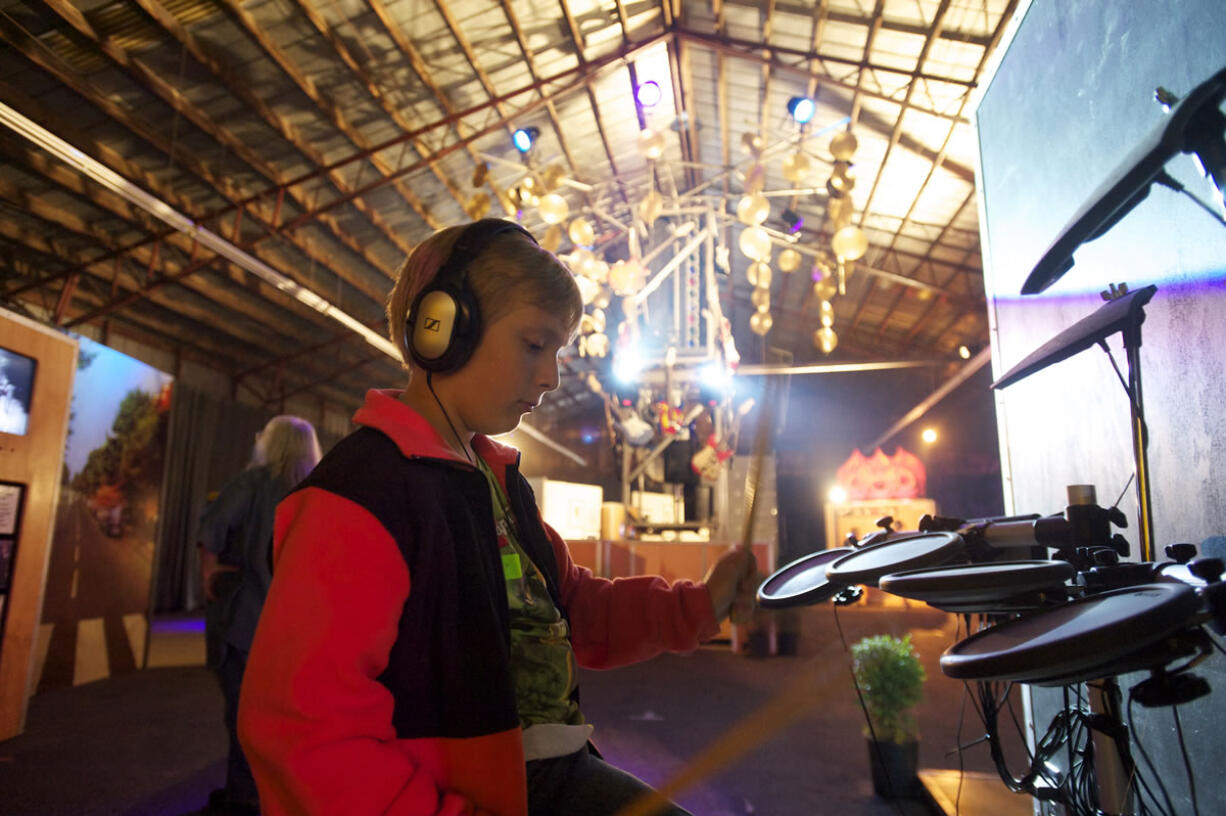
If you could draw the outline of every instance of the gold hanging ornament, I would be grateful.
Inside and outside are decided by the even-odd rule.
[[[747,171],[744,186],[744,195],[748,196],[760,193],[763,191],[765,183],[765,168],[761,162],[755,164]]]
[[[560,164],[556,163],[546,167],[541,173],[541,183],[544,189],[549,192],[555,191],[566,177],[566,173],[565,168]]]
[[[831,247],[838,259],[845,261],[853,261],[862,257],[868,249],[868,240],[866,235],[858,226],[850,225],[840,229],[832,236]]]
[[[769,235],[762,227],[754,226],[743,229],[738,238],[738,244],[743,254],[754,261],[765,262],[769,260],[771,252],[771,240]]]
[[[854,212],[854,202],[850,196],[840,198],[832,197],[828,198],[828,213],[832,228],[835,232],[849,225]]]
[[[767,312],[770,308],[770,289],[766,287],[757,287],[752,291],[751,298],[751,302],[758,312]]]
[[[553,225],[561,224],[569,214],[569,206],[565,198],[556,193],[549,193],[541,197],[538,207],[538,212],[543,220],[548,224]]]
[[[749,226],[757,226],[762,224],[770,214],[770,205],[768,200],[759,193],[743,196],[737,204],[736,212],[738,220]]]
[[[639,262],[635,260],[619,260],[610,268],[608,278],[610,287],[616,295],[624,297],[632,296],[642,288],[645,276],[645,271]]]
[[[776,262],[780,270],[785,273],[790,273],[798,269],[801,262],[801,254],[796,250],[789,247],[781,251],[777,258]]]
[[[754,287],[769,287],[772,282],[772,270],[769,264],[761,262],[756,262],[749,265],[746,272],[747,282]]]
[[[747,132],[742,135],[742,146],[745,151],[755,156],[760,154],[764,146],[764,140],[759,134]]]
[[[643,222],[649,227],[653,225],[656,219],[660,216],[663,206],[663,198],[659,192],[652,190],[641,201],[638,209],[638,213]]]
[[[807,154],[803,152],[798,152],[784,157],[782,164],[782,174],[785,179],[794,183],[802,183],[809,175],[813,166]]]
[[[849,131],[841,131],[834,136],[830,143],[830,151],[833,157],[839,161],[849,161],[854,155],[858,146],[858,141],[854,135]]]
[[[602,287],[597,283],[589,278],[580,275],[575,277],[575,281],[580,293],[583,304],[588,305],[592,303],[600,292]]]
[[[580,216],[572,220],[568,227],[568,234],[571,240],[575,245],[589,247],[595,243],[595,238],[594,227],[587,218]]]
[[[827,326],[823,326],[815,331],[813,337],[814,345],[824,354],[830,354],[837,347],[838,341],[838,337],[834,330]]]
[[[485,183],[488,176],[488,163],[482,162],[475,167],[471,181],[472,187],[477,188],[482,187]]]
[[[834,320],[834,309],[832,303],[828,300],[821,300],[819,308],[819,318],[820,322],[823,327],[832,327]]]
[[[768,311],[757,311],[750,317],[750,327],[752,331],[760,336],[765,336],[771,329],[773,325],[773,319]]]
[[[607,319],[605,311],[599,307],[594,307],[590,314],[591,321],[595,331],[599,332],[603,332],[606,327]]]
[[[601,331],[599,331],[586,337],[586,351],[588,356],[602,358],[608,355],[610,345],[608,336]]]
[[[827,275],[813,283],[813,293],[815,297],[822,301],[828,301],[837,295],[837,284],[832,275]]]
[[[465,202],[464,209],[466,215],[471,219],[475,221],[485,217],[489,213],[491,206],[491,200],[489,195],[480,191],[475,193]]]
[[[638,146],[641,154],[648,160],[656,160],[661,157],[665,148],[665,137],[664,133],[650,129],[652,128],[645,128],[639,132],[638,139]]]

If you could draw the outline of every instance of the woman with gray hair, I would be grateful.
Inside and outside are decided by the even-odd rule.
[[[225,787],[214,791],[209,798],[209,813],[259,813],[258,797],[251,771],[237,739],[236,726],[239,693],[250,647],[271,579],[271,550],[276,505],[318,464],[321,454],[313,424],[296,416],[282,415],[272,418],[257,435],[250,466],[227,483],[202,515],[198,536],[204,591],[210,605],[209,621],[220,646],[219,654],[211,655],[210,664],[216,671],[225,697],[225,721],[230,739]]]

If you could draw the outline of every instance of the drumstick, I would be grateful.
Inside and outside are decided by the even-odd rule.
[[[769,442],[770,420],[774,407],[774,395],[778,389],[776,379],[770,378],[764,389],[747,478],[745,492],[745,514],[743,532],[740,549],[752,552],[754,527],[758,505],[758,492],[763,462]],[[748,570],[738,583],[737,598],[734,602],[730,617],[733,624],[746,624],[752,621],[753,603],[740,600],[746,593],[746,584],[756,579],[755,571]],[[757,587],[747,587],[751,590]]]
[[[765,742],[817,706],[824,697],[820,692],[833,678],[836,671],[846,666],[830,643],[802,667],[796,678],[755,711],[744,717],[721,735],[710,747],[700,753],[657,789],[645,792],[618,812],[615,816],[649,816],[668,804],[678,794],[725,767]],[[811,675],[809,669],[818,668],[816,675]]]

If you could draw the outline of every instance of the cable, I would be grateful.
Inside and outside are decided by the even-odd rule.
[[[1174,719],[1180,749],[1188,780],[1190,797],[1195,816],[1199,816],[1198,798],[1192,769],[1185,742],[1177,706],[1172,704],[1171,708]]]
[[[1133,706],[1136,698],[1130,689],[1127,710],[1132,740],[1137,746],[1144,760],[1152,773],[1161,792],[1167,808],[1166,813],[1171,815],[1175,812],[1169,796],[1161,777],[1144,747],[1139,735],[1139,731],[1134,727],[1135,719],[1133,713]],[[1157,805],[1157,800],[1150,791],[1150,795]],[[1149,791],[1148,784],[1146,790]]]
[[[443,415],[455,439],[469,464],[475,466],[475,462],[468,452],[468,448],[463,442],[449,416],[449,415],[435,391],[432,384],[432,372],[428,371],[426,375],[427,387]]]

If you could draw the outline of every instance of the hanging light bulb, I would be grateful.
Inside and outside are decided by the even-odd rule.
[[[760,227],[754,226],[743,229],[738,238],[738,244],[742,252],[749,258],[756,261],[765,262],[769,260],[771,251],[771,242],[769,234]]]
[[[826,325],[814,332],[813,339],[814,345],[824,354],[830,354],[837,347],[838,341],[838,337],[834,330]]]
[[[770,305],[770,289],[765,287],[756,287],[751,294],[751,302],[759,313],[769,311]]]
[[[739,220],[749,226],[757,226],[763,223],[770,214],[770,205],[767,199],[759,193],[743,196],[737,204],[736,213]]]
[[[868,247],[868,238],[860,228],[853,225],[849,225],[838,230],[831,239],[831,247],[839,259],[846,261],[853,261],[863,257]]]
[[[773,319],[768,311],[757,311],[750,317],[750,326],[752,331],[760,336],[766,335],[771,329],[773,325]]]
[[[665,137],[664,133],[650,129],[652,128],[645,128],[639,132],[638,139],[638,144],[640,152],[646,159],[653,160],[659,159],[662,155],[665,148]]]
[[[756,262],[748,266],[746,274],[748,283],[754,287],[769,287],[772,282],[772,271],[771,267],[768,263],[760,262]]]
[[[582,246],[592,246],[595,242],[595,235],[593,226],[588,219],[581,216],[572,220],[568,227],[568,234],[571,240],[575,245]]]
[[[794,183],[800,183],[806,179],[810,172],[812,166],[809,157],[804,152],[798,152],[784,157],[782,164],[782,173],[785,179]]]
[[[830,152],[835,159],[841,161],[849,161],[855,153],[858,146],[858,141],[854,135],[849,131],[841,131],[832,138],[830,145]]]
[[[834,309],[832,303],[828,300],[821,300],[819,308],[819,316],[820,322],[823,327],[832,327],[834,320]]]
[[[548,224],[555,225],[562,223],[569,214],[569,206],[565,198],[556,193],[548,193],[539,200],[538,212],[543,220]]]
[[[790,273],[796,270],[799,266],[801,262],[801,256],[799,252],[789,247],[781,251],[777,259],[777,264],[780,270],[785,273]]]

